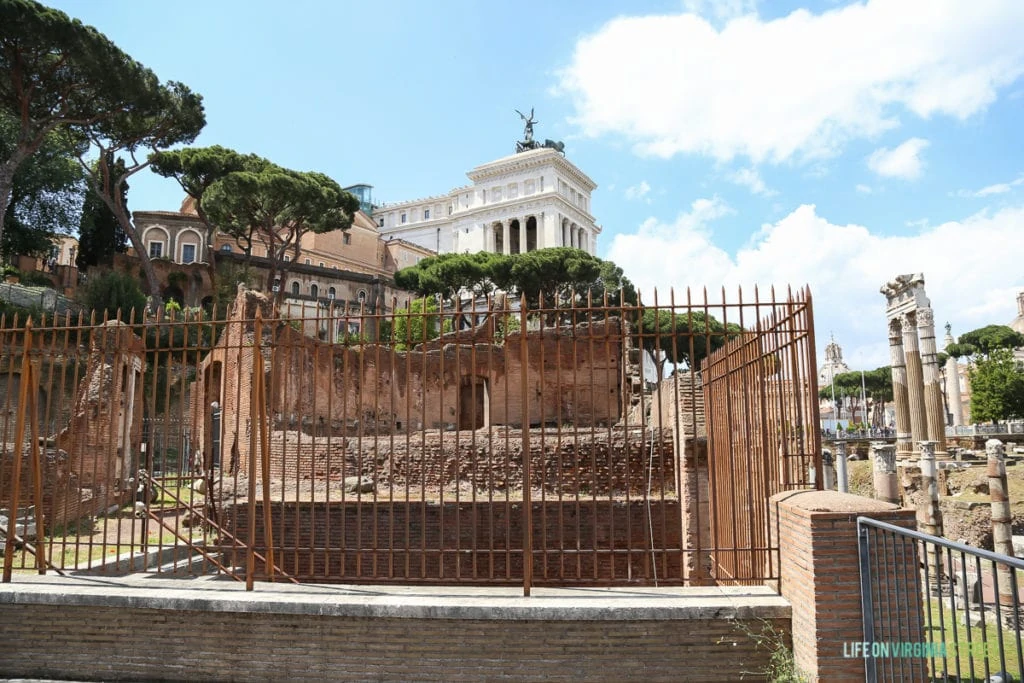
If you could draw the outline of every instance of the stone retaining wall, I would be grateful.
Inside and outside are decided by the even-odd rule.
[[[500,680],[679,681],[762,680],[772,651],[758,647],[751,634],[770,626],[784,641],[788,636],[789,606],[779,598],[753,588],[753,594],[710,588],[697,589],[693,595],[655,591],[522,597],[421,591],[414,594],[282,588],[260,583],[252,594],[237,589],[238,583],[214,584],[203,590],[161,587],[175,582],[158,580],[145,587],[93,586],[88,588],[5,585],[0,591],[0,618],[9,647],[0,649],[0,671],[11,678],[98,680],[403,680],[436,681]]]

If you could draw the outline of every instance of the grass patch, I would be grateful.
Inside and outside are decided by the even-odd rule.
[[[964,611],[958,609],[955,616],[948,606],[936,600],[930,600],[931,632],[925,639],[934,643],[944,643],[946,648],[946,659],[937,658],[930,664],[933,676],[937,679],[945,674],[956,675],[959,660],[960,681],[986,681],[986,661],[988,664],[988,676],[1003,670],[999,648],[999,630],[994,609],[986,609],[984,628],[980,625],[968,627],[959,622]],[[1005,671],[1013,676],[1012,680],[1021,681],[1020,655],[1022,646],[1013,630],[1002,629],[1003,652],[1006,664]],[[925,630],[930,627],[925,614]],[[940,627],[940,623],[945,629],[944,635]]]

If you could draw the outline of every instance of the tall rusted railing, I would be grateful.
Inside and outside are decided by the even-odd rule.
[[[819,460],[810,293],[714,303],[693,293],[636,301],[624,293],[469,299],[441,306],[433,299],[375,309],[325,304],[316,317],[281,319],[268,298],[243,290],[228,312],[189,311],[143,318],[0,321],[0,509],[6,510],[5,579],[25,568],[91,572],[222,573],[247,582],[278,577],[300,581],[501,584],[531,586],[718,583],[750,582],[778,576],[767,529],[767,497],[778,490],[811,486]],[[39,491],[30,507],[21,491]]]
[[[781,491],[803,488],[821,488],[822,470],[811,293],[805,290],[777,302],[773,291],[768,302],[763,301],[755,288],[752,302],[745,302],[741,290],[734,305],[725,304],[722,292],[722,325],[727,329],[727,342],[703,361],[705,397],[709,407],[708,423],[709,479],[711,505],[711,536],[714,552],[715,575],[719,578],[755,583],[777,576],[777,565],[768,528],[768,498]]]

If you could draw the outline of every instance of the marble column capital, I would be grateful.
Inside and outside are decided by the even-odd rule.
[[[1001,440],[995,439],[988,439],[985,444],[986,455],[988,460],[1005,460],[1005,447]]]
[[[932,308],[919,308],[916,312],[916,323],[918,328],[930,328],[934,334],[934,314]]]
[[[890,343],[895,344],[902,344],[902,323],[900,317],[898,316],[889,319],[888,324],[888,331]]]

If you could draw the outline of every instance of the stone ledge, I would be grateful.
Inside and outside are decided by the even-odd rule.
[[[771,506],[780,505],[801,516],[835,515],[839,518],[851,515],[908,512],[913,512],[913,510],[905,509],[897,505],[867,497],[833,491],[801,490],[799,491],[788,491],[774,495],[770,500]]]
[[[259,583],[253,592],[245,592],[243,584],[204,579],[201,586],[180,587],[183,580],[138,578],[126,580],[33,577],[27,580],[0,586],[0,604],[111,607],[141,609],[322,616],[331,617],[531,621],[661,621],[721,619],[789,619],[792,613],[789,602],[766,587],[604,588],[534,588],[531,597],[522,597],[520,588],[491,587],[357,586],[291,585]]]

